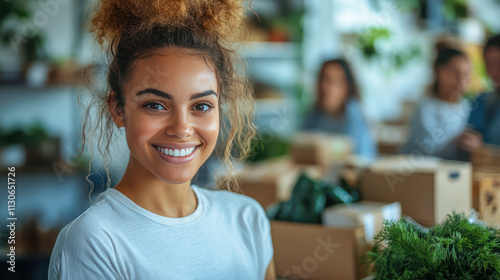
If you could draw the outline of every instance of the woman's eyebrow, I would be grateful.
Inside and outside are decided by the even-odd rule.
[[[155,89],[151,88],[147,88],[145,89],[140,91],[135,95],[138,96],[144,94],[153,94],[166,99],[172,100],[174,99],[172,95],[162,91]],[[191,95],[190,100],[192,100],[204,97],[210,95],[215,95],[217,98],[217,93],[212,90],[209,90]]]
[[[190,98],[190,100],[192,100],[203,97],[210,95],[215,95],[217,98],[217,93],[216,95],[215,91],[211,90],[207,90],[207,91],[195,94],[193,94]]]
[[[144,94],[148,94],[146,93],[157,95],[157,96],[171,100],[173,99],[172,95],[171,95],[167,93],[156,89],[151,88],[147,88],[145,89],[140,91],[135,95],[138,96]]]

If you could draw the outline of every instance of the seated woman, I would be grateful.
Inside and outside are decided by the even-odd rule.
[[[300,128],[306,131],[318,131],[339,134],[345,134],[350,136],[354,142],[354,150],[355,154],[368,158],[374,158],[376,155],[376,147],[373,136],[364,117],[359,100],[360,96],[354,75],[347,61],[340,59],[335,59],[324,62],[321,67],[318,78],[317,89],[318,94],[315,107],[311,112],[307,114]]]
[[[407,141],[400,151],[402,153],[432,155],[450,159],[454,157],[454,153],[448,149],[449,143],[455,141],[466,126],[470,109],[469,102],[463,97],[469,85],[471,70],[471,64],[466,54],[461,51],[450,48],[439,50],[434,63],[434,72],[435,80],[429,93],[418,104],[411,122],[409,136]]]
[[[460,137],[458,142],[458,146],[466,155],[466,160],[470,154],[481,147],[485,143],[500,146],[500,35],[496,35],[488,40],[485,46],[483,54],[486,66],[487,72],[493,84],[494,91],[490,93],[484,93],[478,96],[472,106],[472,110],[469,117],[469,126]]]

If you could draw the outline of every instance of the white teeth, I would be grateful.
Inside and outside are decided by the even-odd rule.
[[[177,157],[182,157],[190,155],[196,148],[196,147],[187,148],[183,149],[172,149],[157,147],[161,152],[167,155]]]

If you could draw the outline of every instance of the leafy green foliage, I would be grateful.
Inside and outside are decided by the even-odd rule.
[[[443,224],[433,226],[427,234],[403,219],[396,222],[385,222],[385,227],[375,238],[374,245],[371,251],[367,253],[367,258],[376,272],[374,279],[481,279],[500,279],[500,229],[492,227],[487,227],[477,224],[469,223],[463,214],[454,214],[449,216]]]
[[[266,135],[260,134],[252,139],[251,144],[251,150],[249,158],[247,160],[250,162],[257,162],[280,156],[287,155],[289,147],[289,143],[287,140],[271,135]]]
[[[372,27],[365,30],[359,35],[357,43],[361,50],[364,56],[369,59],[377,55],[376,42],[380,40],[386,40],[390,38],[392,34],[387,28]]]
[[[463,18],[467,17],[468,12],[467,11],[467,1],[465,0],[445,0],[443,3],[443,13],[445,17],[449,20],[453,20],[457,18]]]
[[[360,197],[359,191],[353,188],[348,183],[345,179],[341,179],[338,184],[332,184],[325,181],[315,180],[303,173],[299,177],[293,189],[291,200],[281,202],[268,209],[267,214],[270,219],[306,223],[311,223],[322,224],[322,212],[328,207],[335,204],[344,203],[350,203],[359,201]]]
[[[0,147],[6,146],[14,144],[22,144],[28,146],[35,146],[40,144],[44,141],[49,137],[47,130],[42,123],[37,122],[29,126],[21,127],[17,127],[7,131],[7,130],[0,128]]]
[[[48,56],[44,48],[45,38],[40,29],[36,28],[34,33],[32,32],[27,32],[22,27],[26,25],[26,22],[29,22],[32,17],[33,13],[29,7],[30,0],[18,0],[16,1],[0,1],[0,43],[1,43],[10,47],[19,48],[22,52],[25,63],[37,60],[38,59],[47,59]],[[10,27],[6,27],[9,21],[13,22]]]

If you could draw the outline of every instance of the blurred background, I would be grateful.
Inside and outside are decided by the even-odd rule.
[[[500,33],[500,0],[252,0],[253,11],[248,9],[249,40],[238,51],[248,63],[248,71],[255,90],[255,120],[260,134],[250,161],[256,162],[288,154],[291,137],[297,132],[305,116],[312,108],[316,99],[318,72],[323,61],[344,57],[350,64],[358,82],[361,107],[377,146],[377,156],[395,154],[406,139],[413,108],[433,80],[433,62],[436,42],[443,40],[459,42],[472,61],[472,77],[465,96],[471,99],[478,94],[491,89],[482,58],[482,45],[489,36]],[[16,261],[19,271],[14,279],[45,279],[51,251],[59,230],[88,207],[99,192],[106,188],[107,177],[102,159],[95,155],[91,164],[95,173],[88,175],[90,156],[84,153],[83,157],[75,158],[81,141],[81,121],[84,108],[78,105],[77,95],[82,85],[80,78],[84,68],[95,62],[98,47],[84,26],[94,1],[88,0],[1,0],[0,5],[0,160],[2,185],[6,187],[8,166],[16,166]],[[113,160],[110,165],[111,187],[120,179],[128,158],[126,143],[119,141],[113,145]],[[194,182],[203,187],[213,188],[214,173],[219,161],[214,156],[201,169]],[[0,228],[2,280],[6,270],[8,228]],[[0,197],[0,220],[7,221],[7,189],[2,189]]]

